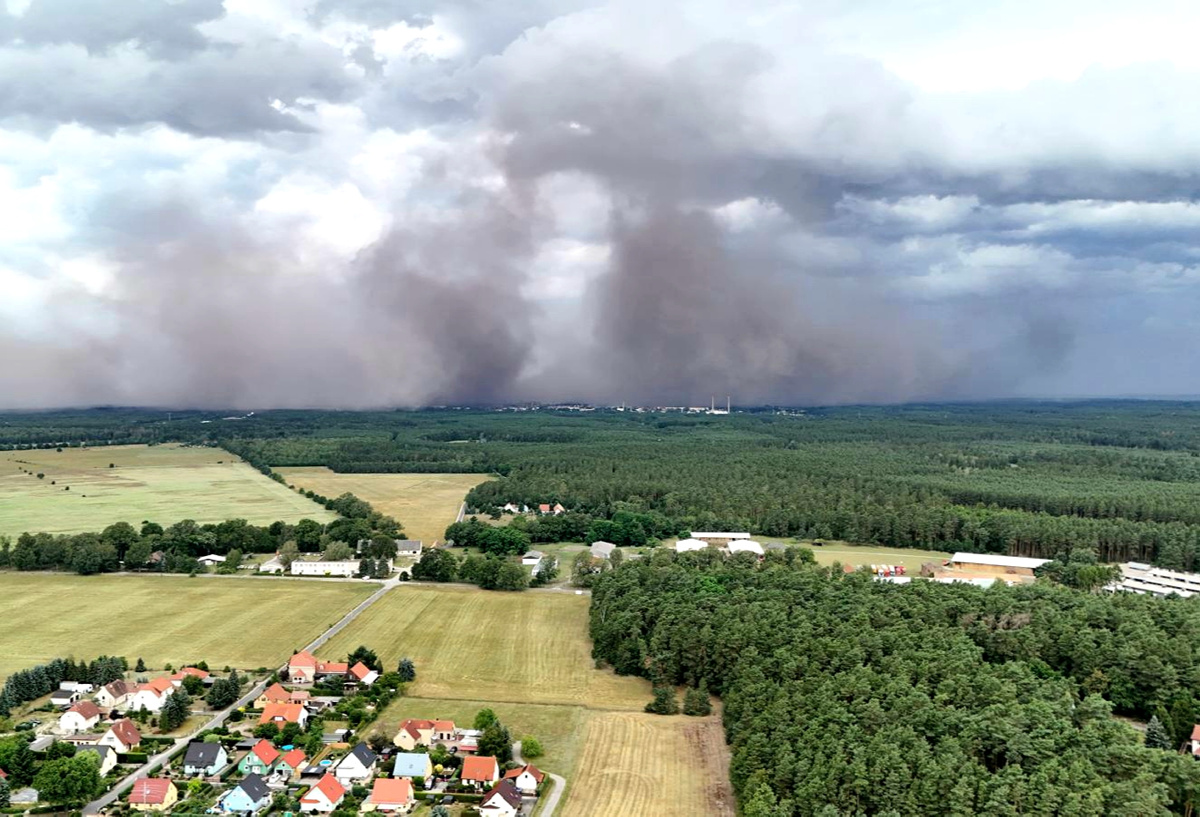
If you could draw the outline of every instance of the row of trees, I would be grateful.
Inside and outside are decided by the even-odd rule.
[[[897,587],[813,566],[806,559],[771,553],[760,563],[657,551],[648,559],[630,561],[598,577],[593,588],[590,628],[595,658],[624,674],[644,675],[658,688],[705,685],[723,698],[725,728],[732,750],[731,777],[744,814],[754,817],[812,814],[1190,813],[1200,798],[1200,764],[1175,750],[1197,713],[1192,689],[1200,667],[1200,609],[1187,601],[1085,593],[1051,584],[990,590],[925,582]],[[1112,716],[1114,711],[1157,720],[1163,730],[1146,743],[1136,731]]]
[[[16,706],[49,694],[58,689],[61,682],[68,681],[91,684],[98,687],[123,677],[129,666],[125,657],[101,656],[89,662],[78,662],[71,658],[56,658],[46,663],[15,672],[8,677],[0,693],[0,716],[7,716]]]
[[[412,579],[419,581],[446,582],[460,581],[475,584],[484,589],[494,590],[517,591],[526,589],[530,583],[530,577],[522,565],[510,558],[489,554],[484,555],[472,554],[461,560],[446,548],[425,550],[421,560],[412,567]],[[545,565],[539,564],[534,574],[538,584],[544,584],[556,575],[552,560],[548,560]]]

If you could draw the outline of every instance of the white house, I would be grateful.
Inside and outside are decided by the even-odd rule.
[[[98,755],[99,759],[99,772],[101,776],[107,775],[117,764],[117,752],[109,746],[100,744],[90,744],[77,747],[77,754],[82,754],[86,752],[92,752]]]
[[[545,554],[536,550],[532,550],[522,555],[522,564],[525,566],[531,566],[536,567]]]
[[[272,574],[280,574],[284,572],[284,566],[277,555],[259,565],[258,572]]]
[[[102,707],[115,708],[123,706],[127,703],[130,694],[129,687],[124,680],[116,680],[100,688],[94,697],[95,702]]]
[[[693,538],[676,541],[674,548],[677,553],[707,550],[709,545],[706,542]]]
[[[507,771],[504,775],[504,779],[514,785],[522,794],[531,796],[535,795],[546,774],[532,765],[528,764],[525,766]]]
[[[300,799],[300,807],[302,812],[312,812],[329,813],[335,810],[344,798],[347,790],[333,775],[326,773],[317,784],[313,785]]]
[[[68,734],[75,734],[87,731],[93,727],[99,722],[101,715],[99,708],[90,701],[79,701],[60,716],[58,726],[61,731]]]
[[[354,559],[352,560],[328,561],[293,561],[291,565],[291,574],[302,576],[323,576],[354,577],[358,575],[360,567],[360,560]],[[391,566],[389,561],[389,571]]]
[[[371,778],[377,758],[376,754],[364,743],[359,743],[335,766],[334,774],[340,784],[347,787],[355,783],[363,782]]]
[[[137,685],[127,701],[127,709],[134,711],[144,710],[154,713],[160,712],[167,699],[174,690],[174,686],[169,678],[161,677],[144,684]]]
[[[479,814],[483,817],[515,817],[520,812],[522,801],[521,794],[510,781],[505,780],[498,783],[485,795],[478,808]]]
[[[601,540],[592,543],[590,549],[590,553],[593,558],[605,559],[609,559],[617,546],[612,543]]]
[[[119,753],[127,753],[140,744],[141,737],[139,732],[132,720],[125,718],[112,723],[98,743],[112,748]]]
[[[79,701],[81,697],[80,693],[74,690],[63,689],[59,689],[52,692],[50,698],[50,702],[52,705],[64,708],[68,707]]]

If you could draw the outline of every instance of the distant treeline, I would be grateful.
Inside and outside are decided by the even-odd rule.
[[[221,445],[270,474],[272,466],[324,465],[341,472],[472,472],[498,475],[469,492],[469,510],[489,515],[508,502],[529,505],[559,501],[571,512],[560,523],[541,520],[525,529],[532,541],[587,540],[597,520],[617,523],[612,535],[629,542],[696,529],[746,529],[756,534],[948,550],[963,549],[1051,557],[1086,547],[1105,560],[1146,560],[1181,569],[1200,568],[1200,404],[1179,402],[1098,401],[1073,403],[1009,403],[817,409],[783,415],[766,411],[715,416],[600,411],[586,414],[432,410],[412,412],[264,412],[243,420],[200,423],[197,414],[110,412],[111,426],[87,412],[62,416],[63,428],[101,435]],[[57,414],[0,416],[0,440],[56,441],[71,436],[55,430]]]
[[[71,658],[56,658],[44,664],[15,672],[7,678],[0,694],[0,716],[7,717],[14,707],[48,694],[58,689],[61,682],[68,681],[91,684],[99,687],[121,678],[130,666],[124,657],[101,656],[89,662],[77,662]]]
[[[708,689],[722,696],[733,786],[745,817],[859,814],[1191,814],[1200,797],[1200,763],[1176,750],[1186,742],[1199,712],[1194,694],[1200,671],[1200,607],[1185,599],[1163,600],[1127,594],[1093,595],[1050,585],[989,589],[921,582],[901,587],[811,566],[791,553],[769,553],[764,562],[661,551],[600,574],[594,581],[590,617],[593,657],[622,673],[645,676],[669,696],[676,685]],[[1159,721],[1145,736],[1111,716],[1113,711]]]
[[[76,534],[23,533],[13,542],[0,536],[0,566],[26,571],[43,570],[65,570],[87,575],[119,570],[189,573],[199,570],[198,558],[207,555],[273,553],[293,542],[298,552],[321,552],[337,541],[353,547],[360,541],[377,537],[396,538],[403,534],[399,522],[374,510],[367,502],[347,493],[325,504],[343,516],[327,524],[304,518],[294,525],[280,521],[264,526],[253,525],[242,519],[232,519],[220,523],[200,524],[193,520],[183,520],[165,528],[155,522],[143,522],[139,529],[126,522],[113,523],[101,531]]]

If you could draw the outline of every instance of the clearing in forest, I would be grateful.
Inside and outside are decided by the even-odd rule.
[[[466,494],[472,488],[490,478],[487,474],[349,474],[337,473],[325,467],[285,467],[275,469],[292,485],[332,498],[347,492],[367,501],[376,509],[400,521],[408,538],[423,540],[427,546],[442,539],[446,527],[455,521]]]
[[[589,598],[566,593],[533,591],[508,593],[456,586],[401,585],[378,601],[330,641],[324,652],[341,656],[364,644],[375,650],[387,669],[392,669],[403,656],[411,657],[418,669],[417,681],[407,691],[413,697],[581,705],[597,709],[640,710],[651,697],[649,684],[643,679],[617,676],[610,671],[594,669],[587,629]]]
[[[563,817],[619,817],[632,814],[651,814],[666,817],[723,817],[735,815],[733,795],[728,781],[729,761],[718,714],[703,718],[626,713],[596,713],[590,718],[582,740],[583,750],[562,811]]]
[[[10,573],[0,573],[0,677],[59,656],[91,659],[102,654],[125,656],[131,663],[141,656],[151,668],[203,659],[215,667],[254,668],[281,664],[293,650],[303,647],[379,587],[372,584],[275,579],[252,580],[171,576],[92,576]]]
[[[204,523],[243,517],[253,524],[266,524],[279,520],[293,523],[306,517],[324,522],[336,518],[330,512],[269,478],[223,449],[169,444],[5,451],[0,453],[0,535],[15,536],[23,532],[77,533],[99,531],[111,523],[125,521],[137,526],[147,520],[167,525],[189,518]]]
[[[801,546],[811,548],[819,565],[829,565],[836,561],[844,565],[849,564],[858,567],[874,564],[904,565],[909,575],[914,575],[925,562],[935,562],[940,563],[950,558],[952,554],[944,552],[915,549],[893,548],[871,545],[851,545],[843,543],[816,546],[805,543]]]

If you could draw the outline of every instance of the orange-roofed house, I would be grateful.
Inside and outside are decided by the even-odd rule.
[[[433,735],[432,739],[436,742],[449,742],[457,740],[460,736],[455,724],[453,721],[445,720],[435,720],[433,723]]]
[[[185,667],[169,677],[173,686],[177,688],[181,687],[185,677],[190,676],[195,677],[203,681],[209,677],[209,672],[193,667]]]
[[[178,791],[172,781],[161,778],[140,778],[134,782],[129,794],[128,803],[132,809],[142,811],[167,811],[178,801]]]
[[[296,723],[305,729],[308,719],[308,712],[302,704],[289,704],[269,704],[264,707],[259,720],[259,724],[274,723],[281,729],[288,723]]]
[[[1200,756],[1200,724],[1196,724],[1192,731],[1190,741],[1190,748],[1193,755]]]
[[[307,764],[307,759],[304,751],[299,748],[294,748],[281,756],[275,766],[275,775],[290,780],[298,779],[302,771]]]
[[[370,686],[378,679],[379,673],[369,668],[363,662],[358,662],[352,667],[348,671],[349,676],[357,683],[362,686]]]
[[[334,811],[344,798],[346,794],[346,790],[333,775],[326,773],[318,783],[311,787],[309,791],[302,796],[300,800],[302,812],[319,812],[328,813]]]
[[[244,775],[254,773],[265,777],[273,769],[281,754],[277,748],[268,740],[262,738],[242,759],[238,765],[238,771]]]
[[[289,679],[296,683],[313,683],[316,679],[317,659],[305,649],[291,656],[288,663]]]
[[[412,809],[416,802],[413,787],[411,781],[407,779],[381,778],[375,779],[371,793],[363,805],[363,811],[376,811],[390,813],[406,814]]]
[[[434,730],[434,722],[428,720],[408,719],[401,724],[393,742],[398,747],[406,751],[411,751],[419,745],[429,746],[433,740]]]
[[[291,693],[279,683],[273,683],[255,700],[255,707],[260,709],[269,704],[278,703],[291,703]]]
[[[171,679],[167,677],[158,677],[144,684],[140,684],[135,687],[127,702],[127,709],[134,712],[143,709],[149,712],[155,713],[159,712],[174,689]]]
[[[523,767],[509,770],[504,775],[504,779],[512,783],[522,794],[534,796],[545,777],[545,773],[529,763]]]
[[[499,764],[494,756],[471,756],[464,758],[460,775],[460,779],[464,785],[469,785],[479,789],[490,787],[500,780]]]

